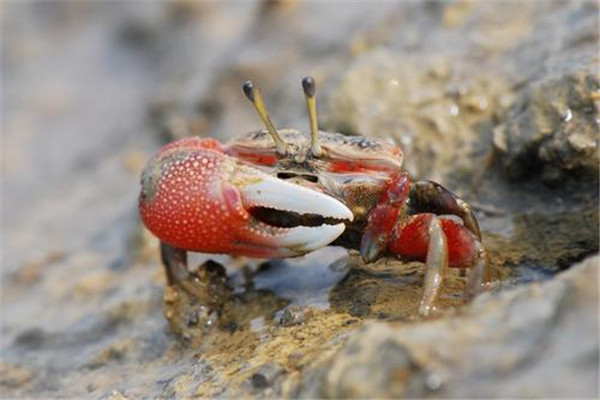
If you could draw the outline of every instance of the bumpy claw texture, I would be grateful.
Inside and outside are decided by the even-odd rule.
[[[206,248],[213,248],[226,252],[231,249],[226,244],[233,240],[232,231],[243,228],[249,218],[243,209],[239,193],[227,180],[236,164],[220,151],[218,143],[210,139],[189,138],[166,146],[149,164],[142,176],[142,191],[139,204],[142,219],[147,227],[164,242],[176,248],[201,251]]]

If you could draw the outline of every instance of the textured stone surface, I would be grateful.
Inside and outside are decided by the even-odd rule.
[[[599,354],[598,321],[598,285],[599,257],[592,257],[561,274],[550,282],[538,283],[508,291],[484,294],[471,305],[454,316],[414,325],[374,323],[361,328],[319,371],[299,392],[300,396],[337,398],[352,397],[414,398],[435,397],[479,398],[492,396],[505,398],[536,397],[588,398],[598,396],[598,360]]]
[[[336,3],[269,1],[260,3],[206,2],[143,3],[15,2],[2,4],[2,287],[0,391],[4,397],[222,397],[365,396],[458,397],[547,395],[596,396],[589,381],[598,369],[597,332],[591,300],[594,268],[581,266],[554,279],[556,273],[598,251],[597,122],[598,5],[594,2],[434,2]],[[227,268],[228,280],[217,283],[227,301],[219,316],[208,315],[200,325],[200,309],[184,298],[167,293],[156,241],[140,225],[136,207],[140,172],[149,155],[168,139],[192,134],[227,139],[262,126],[240,90],[241,82],[251,77],[260,86],[275,125],[307,130],[308,122],[299,80],[308,73],[316,78],[320,127],[396,140],[405,150],[405,165],[417,178],[438,180],[474,205],[497,278],[494,291],[462,309],[460,276],[450,276],[441,305],[446,310],[438,320],[421,320],[415,313],[422,291],[423,265],[385,260],[365,270],[340,248],[326,248],[305,258],[272,262],[216,257]],[[182,332],[187,341],[173,335],[164,313]],[[192,266],[202,265],[208,257],[192,256]],[[542,280],[550,282],[521,288],[514,287]]]
[[[595,66],[591,66],[573,74],[559,77],[551,77],[532,85],[522,93],[514,105],[509,111],[505,123],[496,128],[494,140],[497,148],[502,155],[503,164],[512,178],[520,178],[534,174],[538,174],[544,182],[558,184],[566,179],[598,180],[599,147],[600,84]]]

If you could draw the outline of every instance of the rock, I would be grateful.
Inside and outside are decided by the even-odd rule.
[[[326,115],[325,126],[330,130],[351,134],[379,137],[394,141],[403,148],[405,155],[405,168],[414,175],[439,180],[442,171],[459,168],[469,168],[473,143],[481,134],[482,127],[488,129],[489,122],[501,107],[500,96],[508,91],[503,80],[484,71],[477,69],[467,61],[456,62],[450,69],[449,60],[440,56],[436,58],[424,56],[400,56],[389,50],[378,48],[359,57],[345,70],[339,83],[329,98],[329,111]],[[462,73],[467,70],[474,70],[467,81]],[[422,69],[422,64],[432,66]],[[444,73],[435,72],[443,68]]]
[[[123,395],[124,394],[117,390],[113,390],[111,394],[108,398],[108,400],[127,400],[127,397]]]
[[[302,306],[290,306],[285,308],[282,315],[280,319],[280,325],[287,327],[297,325],[303,324],[313,315],[313,311],[310,307]]]
[[[498,397],[598,397],[598,273],[600,257],[594,256],[575,266],[552,281],[500,292],[483,294],[457,316],[416,324],[392,324],[373,323],[360,330],[320,371],[318,379],[306,380],[315,386],[304,386],[299,392],[300,396],[315,394],[332,398],[347,397],[421,398],[433,396],[438,397],[481,398],[493,394]]]
[[[269,363],[263,365],[252,375],[251,380],[252,386],[256,389],[264,389],[268,387],[272,386],[276,379],[281,375],[285,373],[285,370],[282,365],[278,364],[273,364]]]
[[[592,395],[597,364],[595,309],[569,270],[556,281],[511,291],[520,283],[549,279],[598,249],[598,195],[593,168],[598,159],[593,121],[598,105],[597,78],[598,6],[597,2],[386,2],[374,6],[369,3],[301,2],[285,5],[256,2],[86,4],[82,2],[7,2],[2,9],[3,39],[3,155],[1,164],[3,195],[2,309],[0,383],[3,397],[70,398],[227,397],[413,396]],[[159,256],[157,240],[141,228],[136,205],[139,192],[139,170],[162,142],[186,135],[210,136],[223,141],[263,126],[239,88],[250,77],[260,86],[275,126],[308,130],[308,120],[299,80],[307,74],[316,78],[320,127],[351,134],[362,133],[399,142],[406,152],[405,167],[419,179],[436,179],[474,206],[493,265],[507,274],[496,294],[485,295],[463,310],[461,278],[453,275],[443,300],[450,312],[435,320],[421,320],[415,312],[422,293],[422,262],[402,272],[398,261],[363,272],[346,262],[327,267],[345,251],[332,248],[252,274],[252,263],[243,258],[218,258],[225,268],[204,268],[191,274],[186,291],[168,290]],[[521,180],[529,175],[553,183],[563,178],[585,182],[578,191]],[[289,305],[313,307],[312,316],[290,307],[282,322],[278,317]],[[481,175],[480,183],[471,191],[471,178]],[[523,267],[539,272],[523,278]]]
[[[407,348],[393,340],[378,342],[374,347],[356,343],[349,343],[338,357],[341,362],[334,362],[326,375],[323,390],[324,396],[330,398],[380,398],[406,396],[410,397],[408,386],[422,385],[425,374],[421,366],[417,364]],[[373,368],[372,360],[378,360],[380,367]],[[346,362],[342,360],[354,360],[351,362]]]
[[[29,370],[18,365],[4,362],[0,363],[0,388],[3,387],[5,388],[16,389],[26,384],[32,379],[34,374]]]
[[[500,153],[503,165],[511,178],[515,179],[538,175],[544,182],[557,184],[567,178],[598,180],[599,149],[598,124],[600,120],[599,96],[600,92],[600,84],[595,67],[559,77],[550,77],[532,85],[522,92],[507,114],[505,122],[494,131],[494,141],[496,148]]]
[[[574,263],[582,260],[590,255],[598,253],[599,245],[597,231],[599,224],[599,208],[592,208],[570,212],[541,215],[532,213],[515,217],[515,227],[514,242],[521,247],[521,256],[520,263],[538,266],[544,266],[545,271],[557,272],[571,267]]]

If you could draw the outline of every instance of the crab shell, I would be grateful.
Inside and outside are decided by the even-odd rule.
[[[278,154],[272,139],[266,130],[249,133],[224,145],[213,139],[187,138],[166,145],[151,159],[142,174],[142,189],[139,200],[140,213],[145,226],[163,242],[180,249],[208,253],[222,253],[267,258],[274,258],[298,256],[328,245],[339,237],[342,242],[355,242],[365,225],[368,214],[383,194],[388,180],[402,168],[402,150],[395,145],[376,139],[325,132],[319,132],[323,152],[318,158],[311,153],[310,136],[296,130],[284,129],[278,132],[288,145],[285,155]]]

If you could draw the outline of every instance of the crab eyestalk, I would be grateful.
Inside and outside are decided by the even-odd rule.
[[[287,152],[287,144],[280,136],[270,118],[267,111],[261,94],[258,88],[254,86],[253,82],[251,80],[247,80],[243,85],[243,91],[246,97],[251,101],[260,117],[263,121],[269,133],[272,137],[276,145],[277,152],[281,155],[285,155]]]
[[[311,152],[316,157],[322,156],[323,152],[320,143],[318,132],[316,104],[316,87],[314,79],[309,76],[302,79],[302,85],[305,96],[309,116],[311,136]]]

